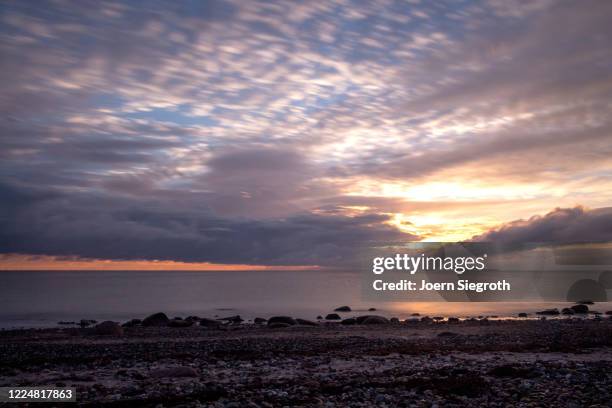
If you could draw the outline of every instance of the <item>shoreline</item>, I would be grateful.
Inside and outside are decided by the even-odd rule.
[[[0,332],[0,386],[31,385],[76,386],[79,406],[150,406],[179,407],[370,406],[406,406],[410,407],[499,405],[540,406],[606,406],[612,398],[612,319],[599,319],[435,321],[345,325],[336,322],[308,325],[231,324],[214,327],[125,327],[118,335],[98,335],[95,328],[71,328],[8,330]]]

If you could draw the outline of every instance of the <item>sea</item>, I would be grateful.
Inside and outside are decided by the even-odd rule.
[[[286,315],[314,320],[319,316],[324,316],[340,306],[349,306],[353,311],[339,314],[344,317],[367,313],[369,308],[376,308],[376,314],[404,319],[418,313],[422,316],[467,317],[488,316],[492,318],[514,317],[520,312],[532,313],[550,307],[568,307],[568,303],[504,302],[390,302],[365,300],[362,293],[360,273],[315,270],[301,271],[0,271],[0,329],[57,327],[59,322],[79,321],[83,319],[125,321],[164,311],[169,317],[197,315],[201,317],[220,318],[239,315],[247,321],[259,317],[267,318],[274,315]],[[591,307],[603,312],[612,309],[612,305],[608,302]]]

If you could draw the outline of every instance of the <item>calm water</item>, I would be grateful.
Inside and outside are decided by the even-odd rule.
[[[76,271],[66,272],[51,271],[47,272],[0,272],[0,327],[36,327],[55,326],[59,320],[69,321],[87,319],[124,321],[135,317],[140,318],[161,310],[171,317],[193,315],[209,317],[239,314],[246,319],[282,314],[313,319],[318,315],[324,315],[340,305],[350,305],[356,313],[365,311],[370,307],[376,307],[379,314],[404,318],[415,312],[432,315],[457,316],[493,315],[510,316],[523,311],[532,312],[547,307],[563,307],[565,304],[507,303],[422,303],[408,302],[379,303],[362,301],[360,276],[356,273],[320,271],[188,272],[118,272],[112,271],[90,272]],[[612,308],[609,303],[597,305],[596,310],[606,311]]]

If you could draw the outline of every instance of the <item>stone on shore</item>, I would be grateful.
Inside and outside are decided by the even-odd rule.
[[[317,326],[320,325],[316,322],[310,320],[298,318],[296,319],[295,319],[298,325],[311,326]]]
[[[201,318],[199,322],[200,326],[206,327],[209,328],[217,328],[222,324],[217,320],[216,320],[208,318]]]
[[[542,311],[536,312],[537,315],[541,315],[545,316],[550,315],[550,316],[559,315],[560,313],[558,309],[556,308],[552,308],[554,309],[546,309]]]
[[[155,326],[167,326],[169,322],[169,319],[165,313],[159,312],[161,313],[156,313],[151,315],[147,317],[142,321],[142,325],[146,327]]]
[[[343,320],[341,322],[342,325],[355,325],[357,322],[355,318],[351,317]]]
[[[327,314],[325,318],[327,320],[341,320],[341,317],[336,313],[329,313],[331,314]]]
[[[528,316],[528,314],[524,312],[520,312],[522,313],[518,313],[518,317],[523,318],[529,317]]]
[[[122,324],[122,327],[133,327],[138,326],[142,324],[142,320],[140,319],[132,319]]]
[[[271,325],[277,323],[281,323],[293,326],[297,324],[297,322],[294,318],[287,316],[272,316],[268,321],[268,325]]]
[[[123,329],[118,323],[110,321],[105,321],[94,327],[94,333],[98,335],[121,336],[123,335]]]
[[[352,309],[348,306],[340,306],[342,307],[338,307],[333,311],[340,312],[351,312]]]
[[[357,324],[363,324],[367,325],[378,324],[385,324],[390,323],[388,319],[382,316],[372,315],[363,315],[365,316],[360,316],[356,318]]]
[[[188,327],[192,326],[194,322],[189,320],[175,319],[168,321],[168,326],[170,327],[181,328]]]

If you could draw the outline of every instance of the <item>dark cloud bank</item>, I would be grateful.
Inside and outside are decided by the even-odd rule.
[[[68,195],[49,191],[20,189],[3,184],[0,188],[0,195],[4,198],[0,206],[0,251],[7,253],[24,253],[111,259],[173,260],[191,262],[203,262],[296,265],[343,265],[354,261],[354,257],[364,245],[373,242],[392,240],[413,240],[417,238],[384,224],[389,216],[378,214],[370,214],[352,217],[337,215],[298,214],[284,219],[260,220],[217,217],[205,207],[190,206],[184,209],[169,202],[136,200],[99,195],[76,193]]]

